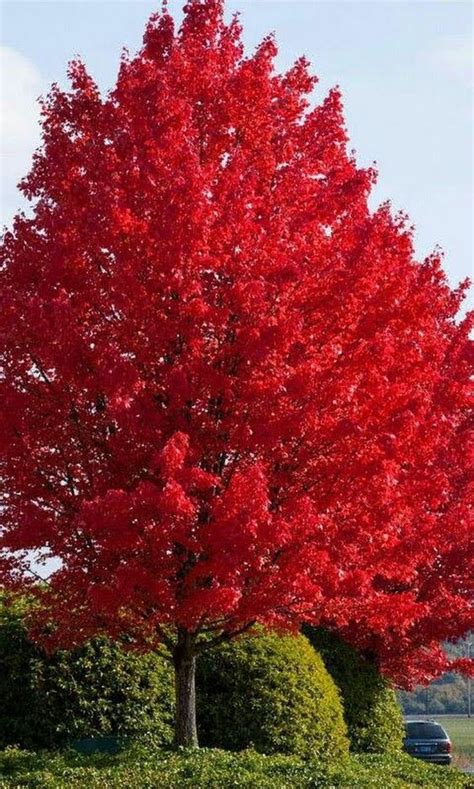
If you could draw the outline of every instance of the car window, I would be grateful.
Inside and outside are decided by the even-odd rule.
[[[438,724],[430,722],[410,722],[406,724],[406,729],[407,737],[418,739],[446,739],[447,735],[442,726]]]

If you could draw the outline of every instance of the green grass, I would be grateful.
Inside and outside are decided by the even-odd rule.
[[[458,763],[466,762],[474,767],[474,718],[458,718],[454,717],[440,716],[439,721],[444,727],[452,740],[453,746],[453,752]]]
[[[266,756],[251,750],[237,753],[206,749],[176,752],[156,749],[151,745],[135,745],[118,755],[81,756],[72,752],[38,754],[12,749],[0,752],[0,788],[5,789],[18,789],[23,786],[50,789],[228,789],[316,789],[340,787],[363,789],[416,789],[422,787],[433,789],[463,789],[469,786],[470,779],[453,768],[444,768],[425,764],[404,754],[388,756],[367,755],[341,759],[326,766],[319,762],[292,756]]]

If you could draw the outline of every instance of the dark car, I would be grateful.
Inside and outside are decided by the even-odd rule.
[[[452,744],[448,735],[444,728],[438,722],[430,720],[416,720],[405,722],[406,734],[404,741],[404,749],[408,754],[426,761],[444,765],[450,765],[452,758]]]

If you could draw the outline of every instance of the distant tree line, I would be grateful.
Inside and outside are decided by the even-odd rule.
[[[468,708],[468,682],[466,678],[454,673],[449,673],[427,686],[417,686],[412,692],[398,691],[398,698],[405,714],[429,714],[433,715],[448,714],[467,714]],[[445,644],[445,650],[450,657],[465,657],[467,653],[467,643],[474,641],[474,632],[467,637],[454,644]],[[474,697],[474,686],[472,692]],[[474,699],[472,706],[474,710]]]

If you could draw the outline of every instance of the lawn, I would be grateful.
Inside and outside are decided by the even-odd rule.
[[[0,788],[11,789],[22,787],[43,787],[47,789],[195,789],[231,789],[314,789],[334,787],[356,787],[360,789],[416,789],[423,786],[432,789],[465,789],[471,785],[469,777],[452,768],[444,768],[427,765],[404,754],[393,756],[366,755],[348,758],[326,766],[315,760],[305,760],[291,756],[265,756],[252,751],[233,753],[216,750],[206,750],[173,752],[142,745],[133,747],[115,756],[81,756],[71,752],[34,754],[12,748],[0,753]]]
[[[453,743],[453,752],[458,764],[468,764],[474,768],[474,718],[460,717],[439,716],[438,720],[444,727],[448,733]]]

